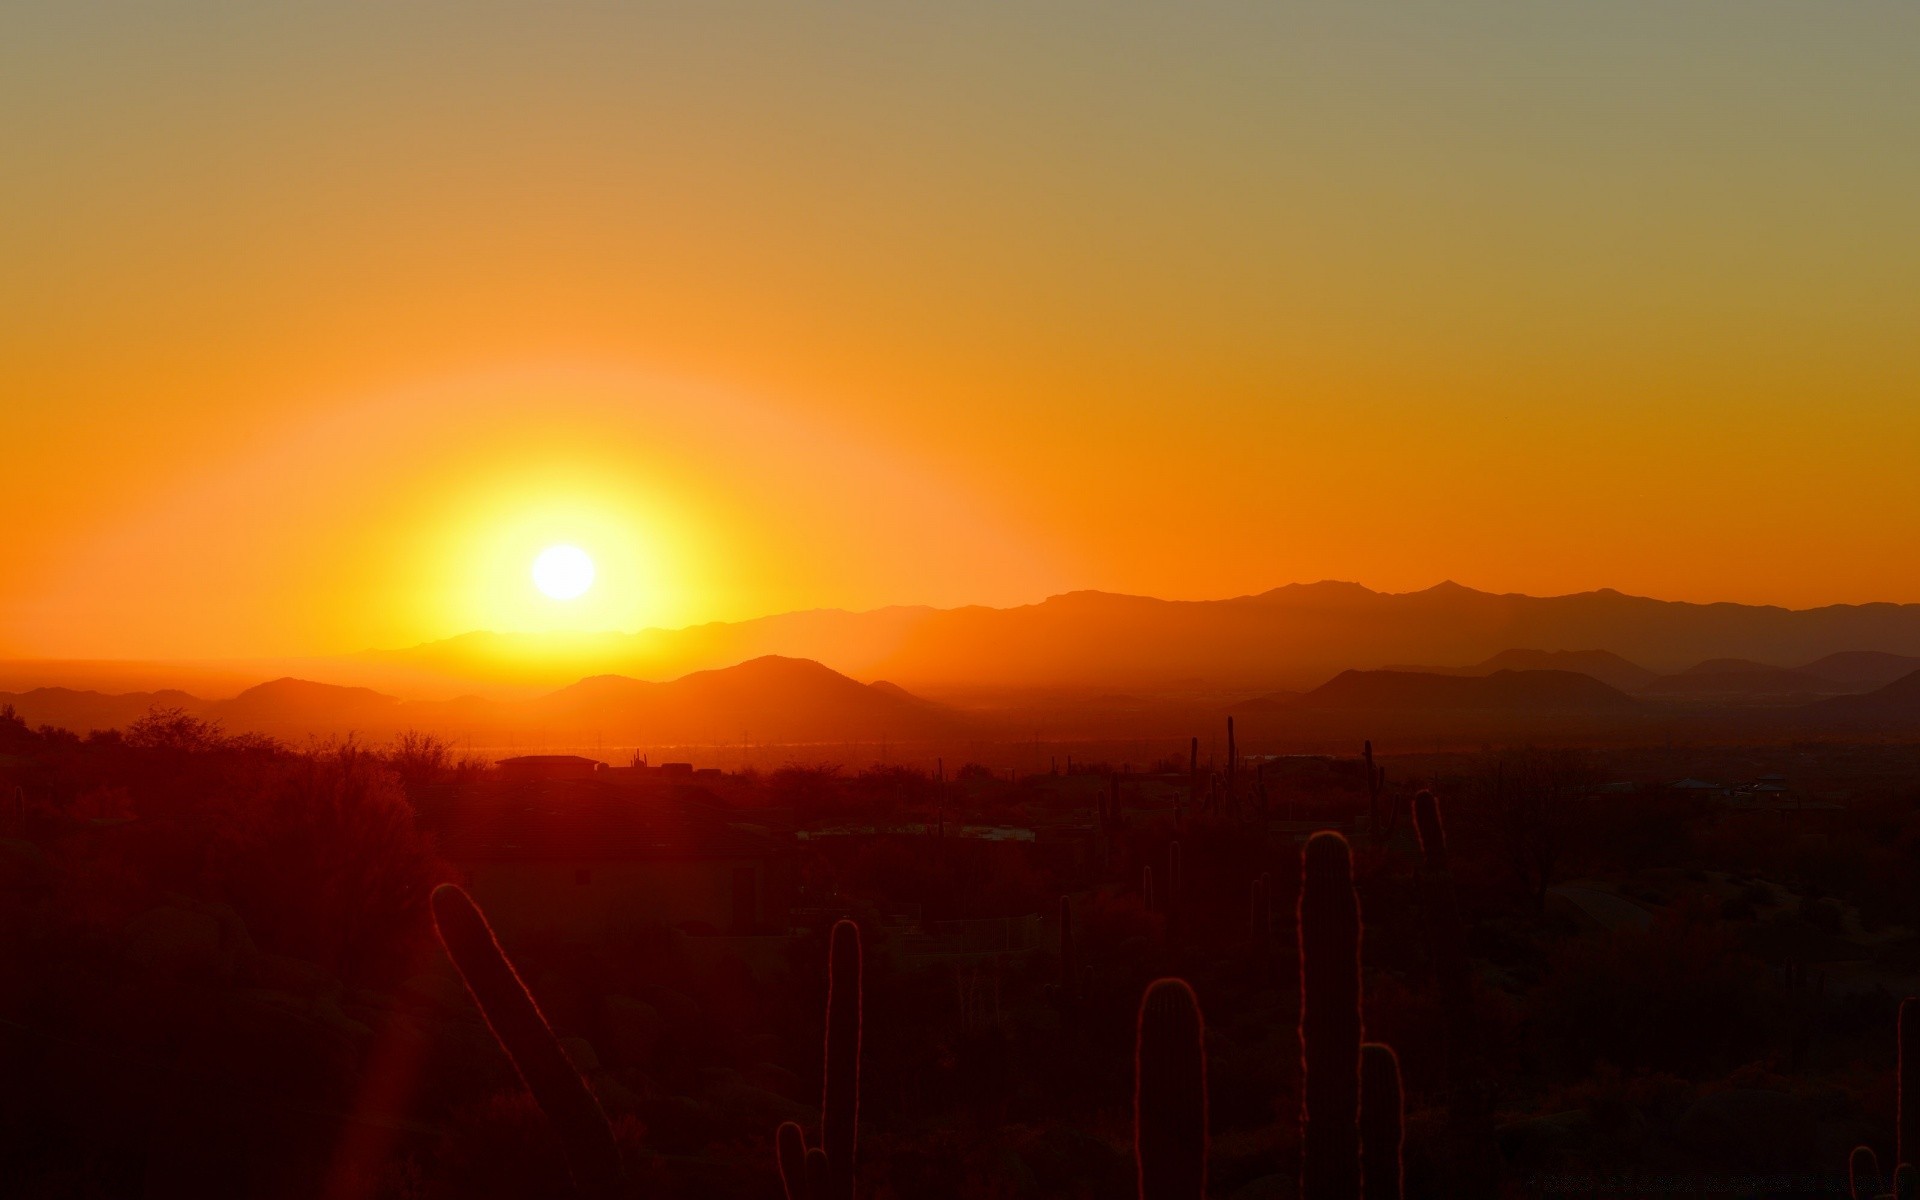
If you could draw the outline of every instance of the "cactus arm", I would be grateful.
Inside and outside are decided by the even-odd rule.
[[[802,1129],[796,1122],[784,1122],[778,1127],[775,1138],[776,1158],[785,1200],[807,1200],[805,1165],[807,1150]]]
[[[833,1186],[832,1171],[827,1153],[818,1146],[807,1149],[803,1162],[803,1174],[808,1200],[821,1200],[830,1195]]]
[[[1848,1169],[1849,1193],[1851,1200],[1873,1200],[1881,1194],[1881,1179],[1877,1157],[1870,1146],[1862,1145],[1854,1147],[1849,1158]]]
[[[1360,1144],[1362,1160],[1362,1184],[1365,1200],[1402,1200],[1404,1194],[1403,1149],[1403,1098],[1399,1060],[1390,1046],[1367,1042],[1361,1048]]]
[[[570,1060],[531,995],[499,945],[481,910],[462,889],[445,883],[433,891],[431,905],[438,935],[487,1023],[537,1103],[558,1132],[577,1191],[592,1198],[619,1196],[625,1191],[620,1156],[604,1111],[581,1075]]]

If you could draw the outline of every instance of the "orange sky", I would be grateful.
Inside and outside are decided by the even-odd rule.
[[[1202,598],[1333,576],[1400,591],[1441,580],[1540,593],[1608,586],[1671,598],[1782,602],[1920,600],[1920,224],[1920,8],[1908,3],[1535,6],[1467,0],[1455,5],[1282,4],[969,6],[531,5],[14,6],[0,21],[0,453],[11,517],[0,575],[0,655],[181,657],[330,652],[415,642],[473,628],[639,628],[810,607],[1022,602],[1078,586]],[[603,571],[589,596],[565,605],[532,592],[525,566],[548,541],[586,545]]]

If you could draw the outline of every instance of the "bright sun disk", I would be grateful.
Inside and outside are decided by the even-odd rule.
[[[590,588],[595,579],[595,566],[590,556],[577,546],[562,544],[548,547],[537,556],[532,565],[532,576],[537,589],[553,599],[568,600],[578,597]]]

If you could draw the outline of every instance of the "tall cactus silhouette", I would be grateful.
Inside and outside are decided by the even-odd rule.
[[[1369,796],[1369,833],[1373,833],[1377,825],[1377,790],[1374,783],[1376,778],[1372,744],[1369,739],[1364,741],[1362,757],[1366,785]]]
[[[1208,1119],[1203,1017],[1195,994],[1183,979],[1165,978],[1156,981],[1143,992],[1136,1026],[1135,1151],[1139,1200],[1203,1200],[1206,1192]]]
[[[1431,792],[1423,789],[1414,796],[1413,807],[1414,821],[1426,869],[1431,872],[1441,872],[1449,869],[1447,846],[1437,801]]]
[[[1149,912],[1156,911],[1156,902],[1153,869],[1150,863],[1142,866],[1141,893],[1144,907]]]
[[[1917,1187],[1915,1156],[1920,1155],[1920,997],[1909,996],[1902,999],[1897,1017],[1896,1116],[1895,1168],[1892,1180],[1883,1180],[1874,1150],[1864,1145],[1854,1148],[1848,1165],[1852,1200],[1870,1200],[1886,1193],[1898,1200],[1913,1200]],[[1881,1192],[1883,1182],[1891,1187],[1890,1193]]]
[[[608,1121],[596,1097],[567,1055],[474,901],[459,887],[444,883],[431,894],[431,907],[438,936],[493,1033],[536,1102],[557,1131],[577,1193],[595,1200],[622,1195],[625,1189],[621,1159]]]
[[[1358,1200],[1361,1194],[1359,1121],[1361,1040],[1360,915],[1353,879],[1351,849],[1346,839],[1334,831],[1314,833],[1304,848],[1298,911],[1301,1008],[1299,1027],[1303,1070],[1301,1195],[1312,1200]]]
[[[1089,992],[1087,978],[1078,961],[1073,929],[1073,915],[1070,899],[1062,895],[1059,906],[1058,981],[1048,989],[1055,1005],[1064,1011],[1077,1008]]]
[[[853,1196],[858,1114],[859,1061],[862,1030],[862,951],[858,926],[843,918],[831,930],[820,1146],[808,1148],[799,1125],[785,1122],[776,1133],[776,1150],[784,1187],[790,1200],[837,1200]]]
[[[1413,817],[1425,863],[1421,886],[1444,1016],[1450,1041],[1466,1039],[1465,1025],[1470,1015],[1470,975],[1466,959],[1464,932],[1449,862],[1449,853],[1438,801],[1430,791],[1422,790],[1413,799]]]
[[[1226,800],[1230,804],[1234,801],[1237,763],[1237,754],[1234,717],[1228,715],[1227,725]]]
[[[1372,743],[1368,739],[1363,746],[1363,759],[1368,795],[1368,837],[1377,844],[1385,840],[1390,821],[1383,821],[1380,800],[1385,782],[1385,766],[1376,766]]]
[[[1361,1046],[1360,1140],[1362,1184],[1366,1200],[1402,1200],[1404,1188],[1403,1157],[1403,1095],[1398,1057],[1390,1046],[1378,1043],[1366,1043]]]
[[[1073,987],[1077,977],[1072,923],[1073,919],[1071,903],[1067,897],[1062,896],[1059,905],[1059,984],[1065,992]]]
[[[1903,999],[1898,1010],[1897,1039],[1897,1058],[1896,1166],[1907,1164],[1920,1166],[1920,998],[1910,996]]]
[[[1448,848],[1438,800],[1424,788],[1413,799],[1413,819],[1425,862],[1420,885],[1442,1014],[1443,1065],[1458,1087],[1466,1084],[1466,1073],[1455,1070],[1453,1060],[1471,1040],[1468,1026],[1471,1020],[1471,979],[1466,957],[1464,932],[1449,862]]]
[[[1465,926],[1450,865],[1450,855],[1440,803],[1431,792],[1423,789],[1412,800],[1413,819],[1424,861],[1419,887],[1439,1004],[1440,1024],[1437,1052],[1437,1072],[1446,1082],[1448,1126],[1471,1177],[1462,1183],[1470,1191],[1490,1191],[1496,1187],[1498,1153],[1492,1106],[1493,1094],[1485,1065],[1474,1056],[1475,1048],[1481,1045],[1472,998],[1472,974],[1466,951]]]
[[[863,991],[863,951],[858,925],[842,918],[831,929],[820,1145],[808,1148],[799,1125],[787,1121],[776,1132],[776,1156],[787,1200],[850,1200],[854,1194],[858,1121]]]

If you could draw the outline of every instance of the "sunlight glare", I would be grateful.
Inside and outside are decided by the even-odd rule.
[[[552,599],[571,600],[583,594],[594,583],[595,569],[591,556],[577,546],[562,544],[548,547],[537,556],[532,566],[532,577],[537,588]]]

